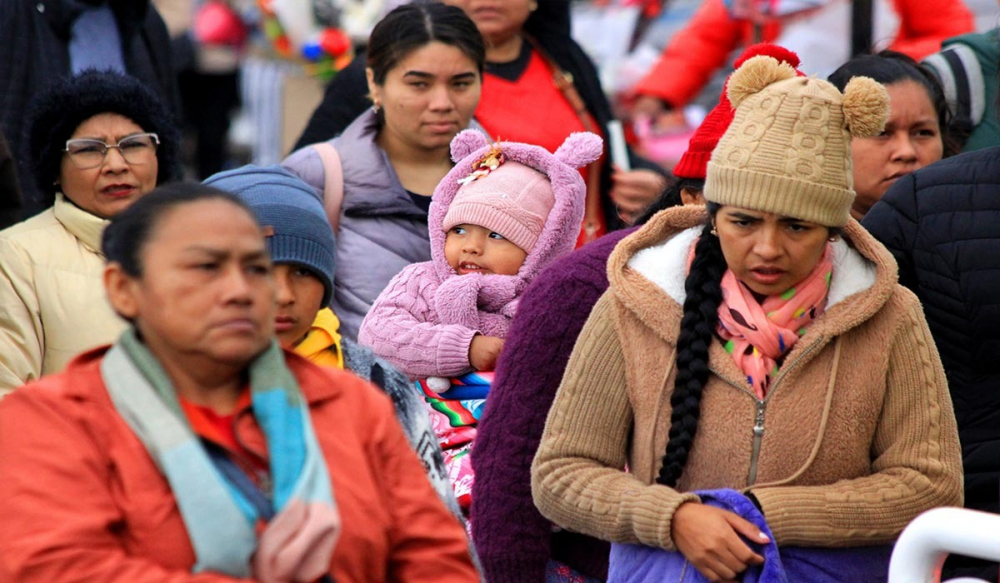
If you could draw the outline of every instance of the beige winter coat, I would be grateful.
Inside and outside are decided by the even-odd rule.
[[[107,221],[80,209],[58,194],[53,208],[0,232],[0,396],[41,375],[61,371],[71,358],[85,350],[114,341],[125,328],[125,322],[115,315],[106,299],[103,283],[104,257],[99,251],[101,236]]]
[[[682,313],[687,255],[705,220],[704,210],[684,208],[664,212],[618,245],[608,262],[610,287],[595,307],[577,343],[550,413],[531,476],[535,503],[550,520],[569,529],[616,542],[641,543],[673,550],[671,519],[680,503],[697,499],[690,490],[728,488],[754,492],[779,545],[839,547],[890,543],[919,512],[940,505],[962,505],[962,468],[955,420],[943,370],[917,298],[896,283],[896,265],[890,254],[853,220],[844,230],[844,240],[834,244],[834,271],[826,310],[788,354],[765,399],[759,402],[717,337],[710,347],[710,377],[703,394],[699,427],[677,491],[655,483],[668,439],[675,345]]]

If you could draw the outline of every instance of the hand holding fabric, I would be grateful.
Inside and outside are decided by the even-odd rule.
[[[762,564],[764,559],[750,548],[739,536],[763,543],[771,540],[759,528],[733,512],[695,502],[689,502],[681,505],[675,512],[671,527],[671,535],[678,550],[710,581],[732,581],[749,566]]]

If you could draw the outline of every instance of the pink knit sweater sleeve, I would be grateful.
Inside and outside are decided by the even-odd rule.
[[[431,376],[456,376],[470,371],[469,352],[471,341],[478,331],[464,326],[441,324],[433,304],[434,293],[439,284],[430,262],[410,265],[394,277],[376,300],[362,323],[358,338],[360,344],[371,347],[375,354],[393,364],[413,379]]]

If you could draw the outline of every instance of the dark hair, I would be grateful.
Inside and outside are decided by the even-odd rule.
[[[58,187],[54,183],[59,176],[64,144],[81,124],[93,116],[105,113],[116,113],[132,120],[144,131],[156,133],[160,142],[156,152],[158,162],[157,185],[179,178],[179,147],[180,135],[170,112],[156,94],[134,77],[109,70],[101,71],[90,69],[72,77],[62,78],[49,87],[34,104],[28,114],[27,142],[30,165],[43,203],[47,206],[52,204]]]
[[[124,272],[133,277],[141,277],[143,273],[141,258],[144,247],[151,237],[155,229],[169,212],[183,205],[210,200],[224,200],[242,209],[256,222],[255,215],[248,205],[236,196],[213,187],[194,182],[178,182],[159,187],[141,198],[111,219],[102,236],[102,251],[108,262],[116,262],[120,264]]]
[[[376,24],[369,38],[367,49],[367,67],[373,70],[374,82],[379,85],[383,84],[389,71],[413,51],[435,41],[457,48],[475,62],[479,73],[483,74],[485,59],[485,47],[483,39],[475,24],[460,8],[435,2],[417,2],[398,6]]]
[[[646,223],[655,215],[661,211],[672,207],[684,205],[681,195],[682,189],[694,190],[700,192],[704,191],[704,186],[705,180],[696,178],[683,178],[679,180],[671,179],[671,181],[661,194],[646,208],[640,218],[635,221],[635,225],[641,225]]]
[[[857,56],[842,65],[828,77],[828,81],[843,92],[848,82],[856,76],[866,76],[884,85],[890,85],[903,81],[914,81],[925,89],[938,118],[939,131],[943,146],[943,156],[947,157],[957,153],[960,149],[957,142],[951,134],[952,116],[942,87],[936,76],[926,67],[904,54],[889,50],[884,50],[878,53]]]
[[[683,315],[677,340],[674,389],[671,398],[672,410],[668,444],[656,482],[671,487],[676,487],[687,461],[698,427],[702,392],[709,376],[708,355],[718,321],[718,309],[722,300],[721,281],[727,267],[718,236],[712,235],[712,221],[708,220],[695,247],[695,254],[685,281],[686,297],[683,306]],[[715,217],[720,207],[717,203],[707,203],[707,209],[711,218]]]

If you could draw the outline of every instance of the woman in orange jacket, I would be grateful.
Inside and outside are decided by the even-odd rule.
[[[231,195],[202,185],[171,185],[149,195],[113,220],[103,235],[106,289],[113,309],[132,324],[115,345],[80,355],[63,373],[30,384],[0,404],[0,581],[204,582],[255,581],[266,583],[318,581],[359,582],[478,582],[463,529],[436,496],[395,419],[389,399],[353,375],[316,366],[279,348],[273,337],[276,301],[271,264],[261,230],[248,207]]]
[[[715,72],[723,66],[731,53],[739,47],[758,42],[775,42],[796,52],[809,67],[805,72],[825,77],[852,56],[850,35],[851,3],[843,0],[814,0],[807,2],[744,0],[706,0],[685,27],[674,35],[656,64],[632,90],[638,95],[634,108],[634,112],[654,115],[664,110],[683,107],[695,98]],[[918,60],[939,50],[942,40],[974,30],[973,14],[960,0],[875,0],[873,44],[900,52]],[[888,39],[890,21],[898,19],[898,29]]]

